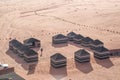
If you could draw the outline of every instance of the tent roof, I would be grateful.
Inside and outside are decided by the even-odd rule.
[[[95,52],[96,51],[100,52],[109,51],[108,49],[102,46],[103,47],[99,47],[95,48]]]
[[[55,39],[68,38],[62,34],[58,34],[52,37]]]
[[[25,43],[37,42],[40,42],[40,40],[34,38],[30,38],[23,41]]]
[[[22,43],[21,43],[15,39],[14,39],[9,42],[9,43],[13,45],[14,47],[18,48],[22,46]]]
[[[92,44],[96,45],[103,44],[103,42],[97,39],[93,41]]]
[[[25,46],[22,47],[22,48],[26,55],[29,56],[36,55],[38,53],[33,50]]]
[[[71,32],[66,35],[68,36],[74,36],[78,35],[74,32]]]
[[[65,58],[62,54],[59,53],[57,53],[53,55],[52,54],[51,59],[53,59],[57,61],[62,60],[66,60],[66,56]]]
[[[84,42],[92,42],[94,40],[89,37],[86,37],[81,40]]]
[[[81,49],[77,51],[76,50],[75,55],[83,56],[90,55],[90,53],[89,53],[85,50],[83,49]]]
[[[81,39],[84,38],[82,35],[78,34],[73,38],[77,39]]]

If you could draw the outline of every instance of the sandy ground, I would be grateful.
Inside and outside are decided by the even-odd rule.
[[[51,45],[51,37],[56,34],[61,33],[66,35],[68,32],[73,31],[77,33],[81,34],[84,36],[89,36],[94,39],[98,39],[102,40],[105,44],[106,47],[110,49],[116,49],[120,48],[120,15],[120,0],[87,0],[0,0],[0,62],[4,63],[8,63],[11,66],[15,67],[16,72],[27,80],[70,80],[68,79],[75,80],[120,80],[120,64],[119,57],[110,58],[109,60],[105,60],[101,61],[94,58],[91,51],[89,51],[91,54],[91,59],[90,63],[81,64],[75,63],[73,58],[74,52],[84,47],[77,46],[73,44],[69,44],[65,46],[56,46],[56,47]],[[27,68],[26,63],[23,61],[17,56],[13,54],[14,53],[9,54],[8,47],[9,38],[15,38],[21,41],[21,42],[25,39],[29,38],[30,37],[34,37],[40,39],[42,42],[42,47],[44,48],[43,57],[40,57],[37,65],[34,71],[28,71]],[[67,67],[65,68],[58,69],[56,70],[50,67],[49,58],[52,54],[57,53],[55,52],[59,52],[66,56],[68,60],[67,61]],[[35,50],[40,54],[39,48],[38,50]]]

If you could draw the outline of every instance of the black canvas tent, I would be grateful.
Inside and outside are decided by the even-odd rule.
[[[9,49],[13,51],[15,53],[23,58],[25,58],[23,59],[27,62],[31,62],[38,61],[38,56],[37,52],[34,51],[28,47],[22,44],[22,43],[15,39],[14,39],[10,41],[9,44]]]
[[[34,48],[42,46],[41,45],[41,41],[37,39],[33,38],[28,38],[30,39],[27,39],[23,41],[25,46],[29,46],[27,47]]]
[[[96,47],[100,47],[104,46],[104,43],[101,41],[97,39],[93,41],[92,41],[90,45],[92,49],[93,48],[94,49]]]
[[[93,40],[93,39],[90,38],[90,37],[86,37],[82,39],[82,41],[81,45],[87,47],[91,46],[90,45]]]
[[[67,60],[66,62],[66,57],[65,57],[61,54],[59,53],[57,53],[55,54],[50,57],[51,65],[52,66],[56,68],[62,67],[66,66]]]
[[[69,41],[73,41],[73,40],[77,34],[75,32],[71,32],[67,34],[67,36],[69,40]]]
[[[68,42],[68,38],[62,34],[58,34],[52,37],[52,43],[54,44],[58,44],[67,43]]]
[[[82,35],[78,34],[73,38],[74,43],[79,44],[81,43],[81,41],[84,37]]]
[[[90,60],[90,53],[89,53],[85,50],[83,49],[81,49],[79,50],[74,53],[74,57],[76,61],[81,63],[85,62],[89,62]]]
[[[102,46],[103,47],[98,47],[94,49],[94,57],[100,59],[104,59],[109,58],[110,54],[109,50],[106,48]]]

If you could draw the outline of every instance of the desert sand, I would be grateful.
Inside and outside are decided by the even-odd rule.
[[[69,45],[63,47],[59,46],[56,47],[52,46],[51,41],[52,41],[51,37],[56,34],[61,33],[66,35],[69,32],[73,31],[84,36],[88,36],[94,39],[99,39],[104,42],[105,46],[109,49],[119,49],[120,47],[120,0],[0,0],[0,62],[2,63],[6,63],[13,67],[15,67],[15,72],[27,80],[81,80],[120,80],[120,62],[119,57],[113,57],[108,60],[104,60],[100,61],[101,60],[94,59],[93,54],[90,50],[91,55],[91,59],[90,63],[80,64],[76,63],[74,60],[74,52],[82,48],[73,44],[67,44]],[[8,43],[10,38],[12,39],[16,38],[18,40],[22,42],[24,40],[31,37],[34,37],[41,40],[43,49],[44,49],[42,57],[39,57],[39,61],[36,67],[33,71],[28,71],[27,66],[28,65],[17,56],[11,53],[10,55],[8,52]],[[57,70],[50,67],[50,56],[57,52],[62,53],[63,55],[67,57],[67,67],[65,68],[57,69]],[[39,54],[40,54],[40,50],[36,50]]]

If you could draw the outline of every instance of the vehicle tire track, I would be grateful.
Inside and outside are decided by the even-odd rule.
[[[35,13],[36,15],[41,16],[47,17],[51,17],[58,20],[69,23],[75,25],[79,26],[80,27],[87,28],[85,29],[90,29],[91,28],[96,30],[103,31],[116,34],[120,35],[120,32],[118,31],[107,29],[98,27],[88,26],[90,25],[80,24],[72,21],[66,20],[66,19],[55,16],[47,15],[42,15]]]

